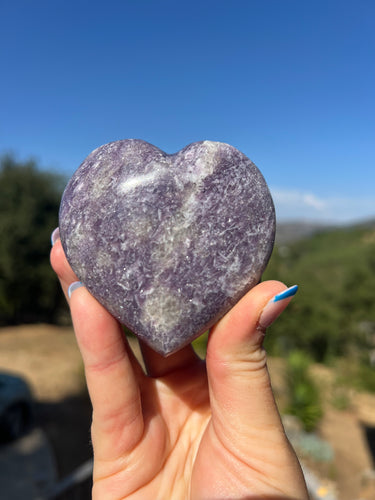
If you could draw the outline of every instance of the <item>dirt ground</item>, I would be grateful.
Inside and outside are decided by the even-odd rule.
[[[375,500],[375,394],[361,393],[347,389],[350,402],[347,408],[342,410],[335,409],[331,402],[334,383],[334,373],[328,368],[321,365],[314,365],[312,373],[321,390],[324,402],[324,415],[319,425],[317,432],[319,436],[330,444],[334,453],[334,459],[332,463],[317,463],[305,457],[300,457],[317,476],[322,479],[322,485],[327,484],[327,489],[333,490],[338,500]],[[284,364],[282,360],[270,358],[269,363],[269,369],[276,398],[280,406],[284,395],[283,375]]]
[[[61,478],[92,456],[90,441],[91,406],[86,389],[82,364],[72,329],[68,327],[56,327],[48,325],[34,325],[0,329],[0,370],[21,375],[27,380],[32,389],[36,403],[36,412],[37,424],[43,428],[51,443],[55,454],[58,473]],[[335,455],[334,462],[326,466],[309,462],[308,466],[323,479],[327,479],[330,485],[334,484],[338,500],[370,500],[375,498],[374,459],[375,433],[375,395],[364,393],[351,393],[351,405],[346,410],[337,410],[327,403],[324,416],[319,429],[319,434],[331,444]],[[269,359],[269,365],[273,384],[276,394],[283,394],[283,360]],[[314,373],[322,387],[329,387],[333,374],[325,367],[317,366]]]

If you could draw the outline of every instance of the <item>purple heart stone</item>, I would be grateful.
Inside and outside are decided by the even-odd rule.
[[[62,244],[72,269],[95,298],[115,317],[155,350],[165,356],[178,350],[204,332],[222,317],[248,290],[258,283],[272,252],[275,229],[275,214],[273,202],[264,178],[256,166],[243,154],[232,146],[223,143],[206,141],[191,144],[175,154],[170,155],[141,140],[121,140],[101,146],[87,157],[70,180],[63,194],[60,210],[60,232]]]

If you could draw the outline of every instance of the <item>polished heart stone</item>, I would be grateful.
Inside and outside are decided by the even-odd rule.
[[[60,210],[60,231],[62,243],[68,260],[76,274],[91,293],[115,317],[155,350],[165,356],[179,349],[201,334],[216,322],[252,287],[258,282],[270,256],[273,247],[275,228],[275,214],[272,199],[262,174],[246,156],[230,145],[217,142],[204,141],[191,144],[175,154],[170,155],[141,140],[123,140],[107,144],[93,151],[84,161],[72,177],[63,194]]]

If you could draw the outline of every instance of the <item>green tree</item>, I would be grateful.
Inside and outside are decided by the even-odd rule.
[[[0,158],[0,325],[47,321],[53,323],[62,306],[61,299],[56,280],[49,266],[50,237],[51,231],[58,225],[58,211],[64,180],[61,176],[38,169],[35,161],[18,162],[12,155],[6,155]]]

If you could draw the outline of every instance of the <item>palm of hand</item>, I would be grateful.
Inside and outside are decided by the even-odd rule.
[[[285,443],[280,447],[282,459],[276,454],[273,464],[269,462],[269,453],[264,461],[263,452],[250,453],[249,445],[258,451],[268,447],[263,437],[256,432],[250,432],[250,436],[242,436],[240,430],[212,414],[205,364],[197,360],[192,366],[174,371],[160,378],[145,378],[140,385],[140,391],[143,409],[142,415],[129,423],[127,429],[123,429],[123,411],[120,416],[120,422],[112,421],[104,440],[102,435],[100,440],[105,446],[97,445],[93,498],[141,500],[151,499],[170,500],[206,499],[215,500],[221,498],[233,500],[253,498],[273,492],[272,498],[287,498],[276,483],[272,487],[271,471],[275,467],[289,466],[284,460],[291,450],[284,451]],[[272,454],[279,437],[281,445],[284,438],[277,432],[270,438]],[[96,431],[94,419],[92,431],[95,450]]]
[[[123,436],[124,429],[119,428],[117,437],[113,430],[118,425],[115,421],[106,440],[105,449],[97,449],[94,491],[94,498],[105,498],[109,488],[116,491],[112,498],[141,499],[188,499],[192,482],[198,481],[199,471],[194,471],[195,458],[200,447],[204,441],[205,430],[210,419],[210,412],[207,383],[203,363],[197,362],[194,367],[156,379],[144,379],[140,388],[143,410],[136,420],[129,423],[129,427]],[[95,440],[95,419],[92,431]],[[110,436],[111,444],[107,441]]]

